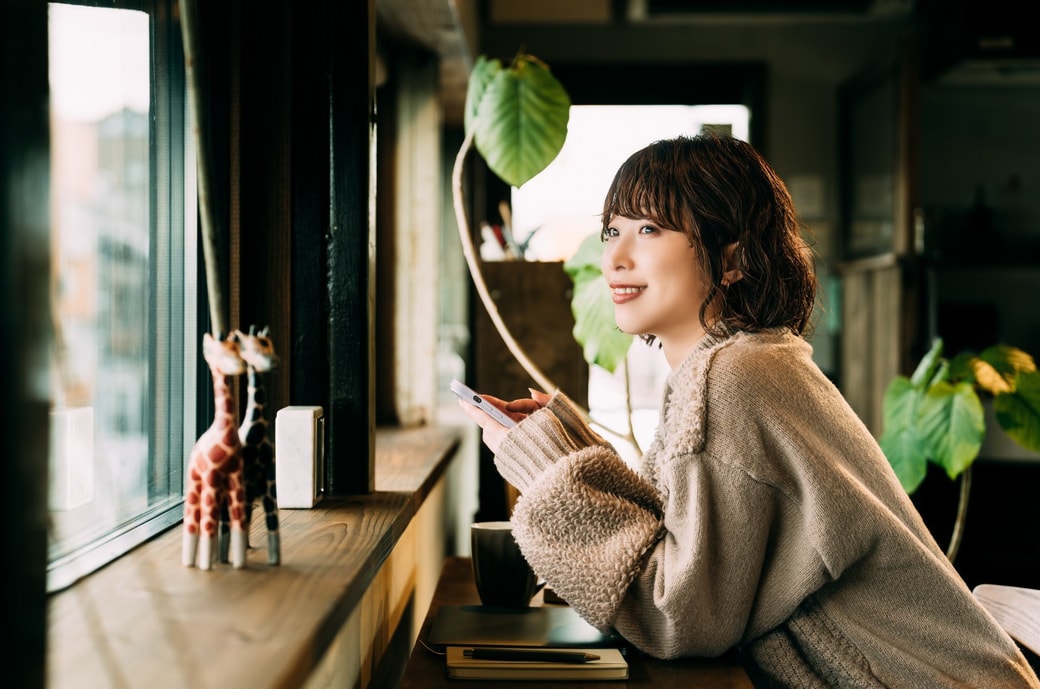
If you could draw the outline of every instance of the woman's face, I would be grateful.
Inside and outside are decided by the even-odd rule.
[[[706,279],[699,265],[697,253],[682,232],[663,229],[650,220],[614,216],[604,234],[605,244],[601,267],[612,293],[617,326],[624,332],[637,335],[652,334],[659,340],[670,365],[674,367],[683,361],[704,334],[698,315],[706,294]]]

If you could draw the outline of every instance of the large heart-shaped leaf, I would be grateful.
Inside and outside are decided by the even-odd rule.
[[[476,80],[469,83],[465,113],[467,131],[473,130],[474,144],[492,172],[510,185],[519,187],[543,170],[556,158],[566,138],[571,103],[567,92],[546,67],[535,58],[519,54],[508,68],[503,69],[497,60],[479,60],[474,70]]]
[[[944,468],[951,479],[955,478],[974,461],[980,450],[985,432],[984,413],[980,400],[972,385],[966,382],[954,384],[943,381],[932,386],[922,399],[918,411],[921,433],[930,451],[930,460]]]
[[[940,337],[934,340],[930,349],[921,360],[910,378],[910,382],[916,387],[925,387],[933,380],[936,370],[940,367],[943,348],[943,342]]]
[[[900,431],[885,435],[878,441],[881,447],[904,490],[909,494],[913,494],[924,480],[927,472],[927,462],[920,451],[920,440],[913,428],[905,428]]]
[[[574,292],[571,304],[575,320],[573,336],[582,347],[585,360],[591,365],[597,365],[613,373],[619,364],[624,361],[634,337],[619,330],[616,325],[614,308],[609,289],[602,275],[600,261],[603,246],[598,235],[591,235],[583,241],[578,250],[564,265],[565,270],[571,278],[574,285]]]
[[[883,433],[879,440],[880,445],[902,486],[908,494],[913,494],[926,476],[928,456],[924,450],[924,443],[918,432],[916,423],[918,406],[924,395],[923,389],[916,387],[906,376],[898,376],[889,383],[883,402]]]
[[[476,118],[478,108],[488,85],[494,77],[502,68],[501,62],[497,60],[489,60],[483,55],[479,55],[476,60],[467,85],[467,95],[464,112],[464,127],[467,134],[473,129],[473,122]]]

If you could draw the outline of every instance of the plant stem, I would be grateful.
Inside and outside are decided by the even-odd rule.
[[[624,375],[625,405],[627,426],[624,432],[618,430],[599,419],[592,417],[589,411],[587,418],[590,423],[598,426],[607,432],[623,440],[628,443],[634,448],[638,455],[642,456],[642,450],[635,435],[632,409],[631,402],[631,388],[628,364],[627,359],[622,363]]]
[[[948,560],[953,563],[958,553],[963,536],[964,527],[966,520],[969,498],[971,487],[971,476],[972,468],[970,465],[961,473],[960,480],[959,502],[951,540],[946,553]]]
[[[610,431],[611,432],[624,438],[635,450],[636,454],[643,455],[643,450],[640,446],[640,442],[635,436],[635,425],[632,419],[632,378],[628,374],[628,358],[625,356],[625,361],[621,364],[624,368],[625,380],[625,418],[628,419],[628,430],[623,434],[614,431]],[[601,424],[608,432],[610,428]]]
[[[628,431],[626,440],[632,444],[638,454],[642,456],[642,450],[635,435],[634,428],[632,404],[631,403],[631,382],[627,357],[623,364],[624,368],[625,394],[626,415],[628,420]]]
[[[218,233],[210,201],[210,171],[212,167],[208,130],[204,121],[197,65],[199,56],[197,0],[179,0],[187,91],[193,130],[197,163],[197,195],[199,207],[211,324],[213,334],[221,338],[228,333],[223,308],[223,297],[219,255]]]
[[[518,362],[544,392],[552,394],[558,388],[530,359],[513,337],[503,320],[488,290],[478,261],[464,207],[462,189],[462,171],[465,159],[471,147],[473,139],[473,132],[468,132],[457,155],[453,170],[453,199],[458,228],[465,258],[477,292],[492,322],[509,350]]]
[[[452,178],[453,205],[464,256],[477,292],[490,319],[512,355],[543,391],[552,394],[558,387],[533,363],[513,336],[504,322],[488,290],[478,260],[465,210],[462,188],[462,173],[466,157],[472,145],[473,133],[468,132],[455,159]],[[627,432],[622,434],[611,431],[627,440],[642,454],[633,430],[628,371],[627,362],[625,368],[626,406],[629,423]],[[592,421],[588,409],[579,409],[587,421]],[[609,427],[599,424],[609,431]]]

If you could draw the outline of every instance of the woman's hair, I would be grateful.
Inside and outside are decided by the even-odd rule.
[[[817,286],[812,253],[802,236],[801,228],[790,194],[773,169],[751,145],[739,139],[709,133],[654,142],[628,158],[618,170],[605,198],[602,218],[604,232],[615,216],[650,219],[665,229],[683,232],[698,251],[700,263],[708,283],[705,301],[700,310],[700,320],[706,331],[717,335],[727,330],[755,331],[767,328],[785,327],[797,334],[809,333]],[[723,274],[729,268],[739,268],[743,278],[724,286]],[[736,244],[730,263],[726,264],[726,247]],[[646,342],[653,342],[653,335],[644,335]]]

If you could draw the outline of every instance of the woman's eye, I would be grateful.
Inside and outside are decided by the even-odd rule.
[[[645,225],[640,227],[639,232],[641,234],[652,234],[658,231],[657,227],[650,225]]]
[[[618,230],[612,227],[608,227],[601,231],[601,241],[606,241],[610,238],[618,236]]]

